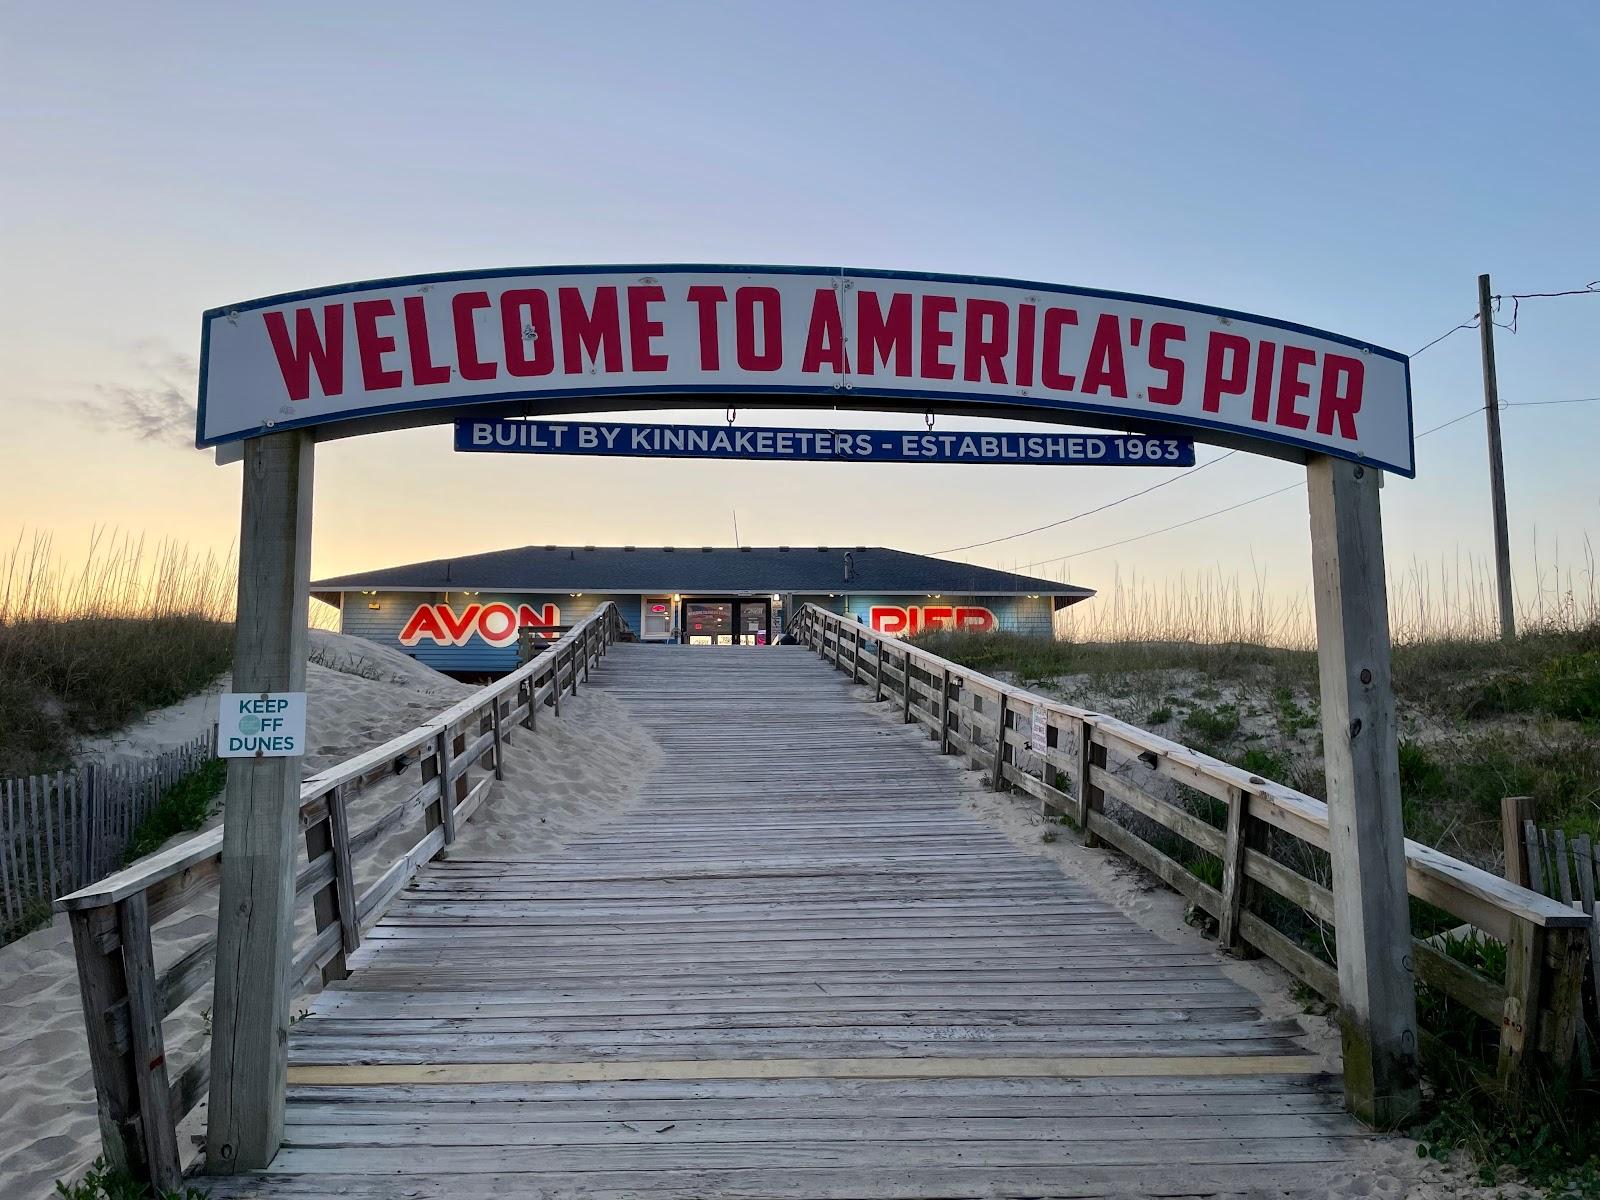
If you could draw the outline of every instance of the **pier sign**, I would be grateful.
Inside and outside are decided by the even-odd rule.
[[[440,422],[451,408],[460,416],[540,416],[605,407],[794,406],[998,416],[1120,429],[1154,428],[1297,459],[1321,453],[1413,475],[1409,362],[1404,354],[1340,335],[1242,312],[1147,296],[1006,279],[820,267],[651,266],[534,267],[378,280],[273,296],[206,311],[203,322],[197,445],[213,446],[299,427],[336,426],[325,437]]]
[[[306,692],[275,693],[223,693],[219,700],[217,752],[220,758],[298,757],[305,754]]]
[[[913,431],[768,427],[500,419],[457,421],[455,428],[456,451],[656,458],[700,458],[877,463],[977,463],[1019,465],[1099,465],[1187,467],[1195,465],[1194,442],[1184,438],[1067,432],[1029,433],[968,430]]]

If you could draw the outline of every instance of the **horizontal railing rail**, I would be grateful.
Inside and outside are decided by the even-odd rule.
[[[1040,800],[1045,816],[1070,820],[1088,845],[1110,845],[1151,872],[1216,921],[1221,944],[1238,955],[1265,954],[1330,1001],[1337,1001],[1339,975],[1324,938],[1311,945],[1268,917],[1287,906],[1302,915],[1306,928],[1333,929],[1334,906],[1330,872],[1322,869],[1330,843],[1326,803],[1113,717],[1039,695],[980,673],[810,603],[790,616],[789,633],[859,683],[873,687],[875,700],[896,699],[903,721],[926,727],[944,752],[957,752],[988,774],[991,788],[1020,790]],[[1509,1086],[1519,1086],[1537,1059],[1565,1068],[1572,1060],[1578,1030],[1580,997],[1591,919],[1584,913],[1408,838],[1405,844],[1408,893],[1507,946],[1505,979],[1492,977],[1449,954],[1435,939],[1413,938],[1411,963],[1419,980],[1499,1029],[1498,1075]],[[1212,821],[1173,799],[1176,784],[1210,798],[1217,817]],[[1197,853],[1220,865],[1208,883],[1177,855]],[[1108,799],[1119,806],[1120,821],[1105,811]]]
[[[294,994],[346,976],[346,959],[421,865],[450,847],[495,780],[505,778],[503,748],[518,727],[536,731],[538,710],[549,705],[559,717],[562,699],[588,680],[590,667],[621,635],[622,617],[610,601],[531,661],[398,737],[307,777],[301,785],[299,821],[306,857],[296,876],[296,904],[309,907],[315,925],[308,942],[298,948],[289,975]],[[175,1187],[183,1172],[176,1127],[207,1093],[210,1059],[203,1049],[180,1069],[168,1062],[163,1022],[205,987],[215,972],[216,938],[209,936],[157,973],[152,928],[189,905],[220,877],[223,841],[221,827],[196,835],[56,901],[70,917],[106,1159],[163,1188]],[[356,858],[417,820],[419,806],[424,835],[363,888],[356,888]],[[421,778],[361,830],[352,830],[348,804],[361,791],[404,775],[415,766]]]

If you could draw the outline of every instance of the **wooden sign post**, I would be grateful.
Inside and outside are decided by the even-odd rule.
[[[1307,466],[1330,846],[1332,867],[1346,1101],[1352,1112],[1377,1128],[1398,1128],[1416,1116],[1419,1106],[1416,1016],[1398,767],[1396,711],[1391,682],[1390,644],[1377,469],[1318,455]]]
[[[295,847],[302,759],[296,756],[230,759],[225,802],[206,1153],[208,1171],[223,1174],[267,1167],[278,1150],[284,1123],[290,970],[293,953]],[[245,442],[233,692],[304,692],[306,673],[314,434],[300,431],[271,434]]]

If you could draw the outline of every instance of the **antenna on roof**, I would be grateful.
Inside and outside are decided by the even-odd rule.
[[[741,545],[738,527],[736,506],[732,511],[733,526],[735,547],[737,548]]]

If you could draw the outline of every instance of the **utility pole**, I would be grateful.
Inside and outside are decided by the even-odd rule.
[[[1499,403],[1494,344],[1490,276],[1482,273],[1478,278],[1480,331],[1496,563],[1496,572],[1502,641],[1511,641],[1515,636],[1515,620],[1513,608],[1509,543]]]

